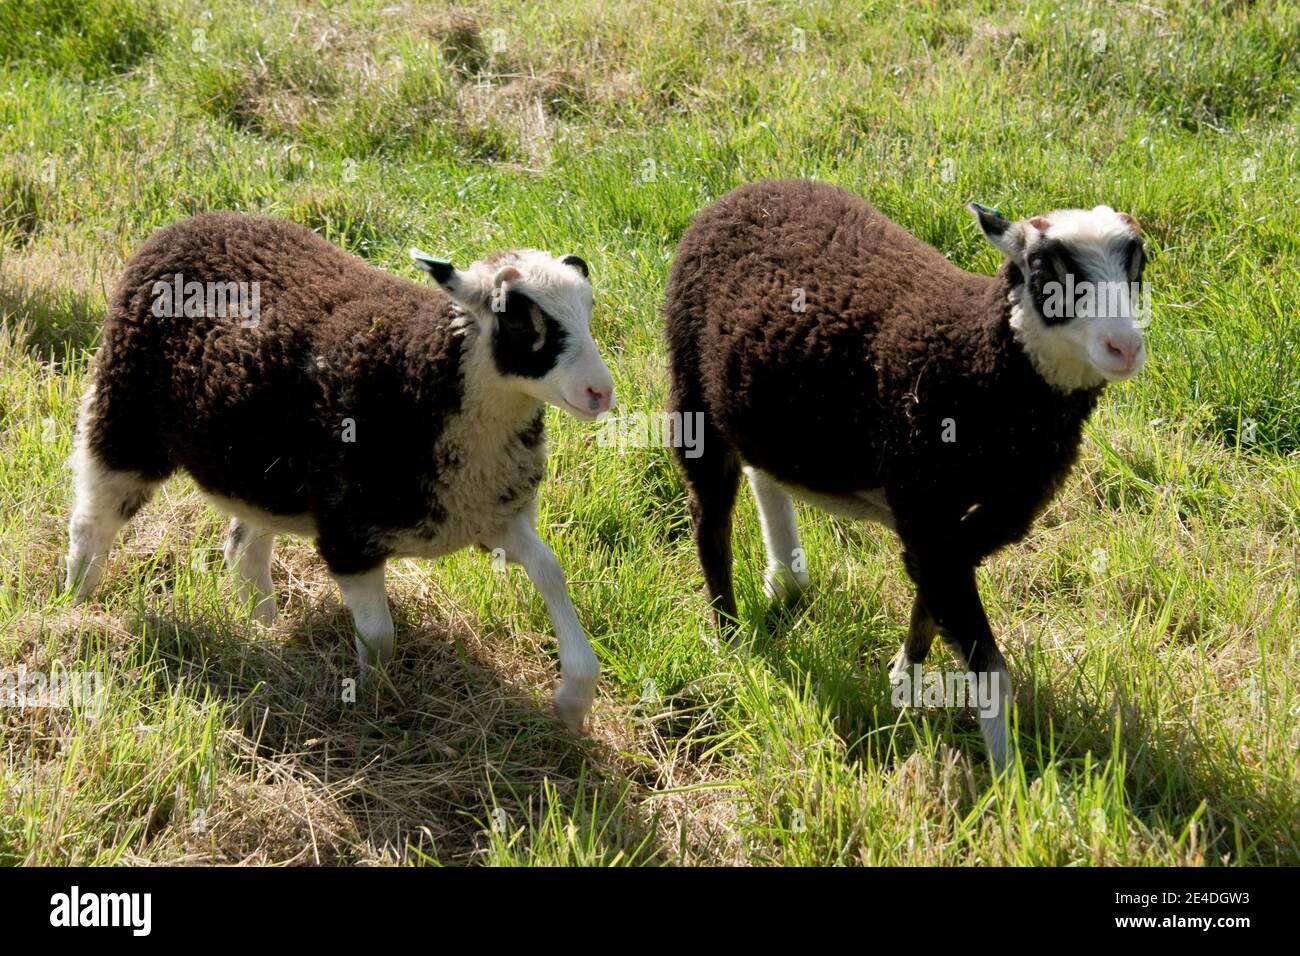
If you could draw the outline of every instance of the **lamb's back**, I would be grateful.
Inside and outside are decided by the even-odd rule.
[[[681,239],[670,277],[666,308],[666,333],[673,360],[698,379],[703,409],[747,462],[793,480],[830,491],[878,486],[890,408],[884,408],[882,380],[903,378],[914,364],[959,348],[991,279],[968,274],[855,195],[841,188],[807,180],[764,181],[737,188],[703,211]]]
[[[367,446],[399,447],[434,438],[458,405],[459,346],[451,327],[452,306],[445,294],[384,273],[297,224],[275,218],[210,212],[158,230],[130,260],[113,295],[96,364],[93,441],[109,466],[161,473],[183,466],[206,488],[278,514],[307,511],[314,484],[322,473],[354,470],[340,460],[351,447],[341,440],[349,421],[365,421]],[[256,284],[258,309],[255,317],[155,313],[159,283],[171,284],[179,274],[182,282]],[[421,406],[442,401],[446,416]]]
[[[158,335],[178,338],[228,330],[232,325],[218,316],[181,317],[156,315],[157,283],[172,284],[178,274],[184,283],[244,283],[258,290],[261,332],[286,322],[318,330],[348,318],[359,321],[359,304],[370,303],[395,321],[421,310],[449,308],[450,303],[440,291],[400,279],[370,265],[297,223],[270,217],[223,212],[201,214],[156,231],[130,259],[115,290],[105,328],[105,339],[112,339],[124,325],[155,328]]]

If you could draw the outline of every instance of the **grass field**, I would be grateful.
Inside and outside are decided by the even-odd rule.
[[[98,670],[108,682],[102,709],[0,708],[0,863],[129,862],[615,864],[1292,864],[1300,862],[1300,182],[1300,5],[1283,2],[740,2],[633,0],[445,5],[352,2],[258,5],[219,0],[5,0],[0,22],[0,671]],[[713,640],[679,478],[667,449],[601,447],[594,428],[550,410],[551,464],[541,497],[542,533],[559,555],[605,671],[588,738],[572,737],[549,713],[557,663],[546,609],[519,569],[499,574],[480,553],[390,567],[399,652],[387,684],[348,704],[338,686],[354,667],[350,620],[308,541],[284,541],[273,569],[283,614],[271,631],[251,626],[221,565],[222,517],[177,479],[125,531],[94,602],[74,608],[60,594],[74,414],[111,286],[125,260],[154,228],[205,209],[254,210],[296,219],[381,267],[416,278],[404,250],[412,244],[466,261],[505,246],[532,245],[587,258],[596,283],[595,336],[615,376],[622,412],[658,412],[666,398],[659,307],[674,244],[696,210],[734,186],[767,175],[807,175],[849,186],[964,267],[991,273],[999,260],[962,207],[975,199],[1015,216],[1106,202],[1141,220],[1154,252],[1148,370],[1105,395],[1070,483],[1027,540],[988,561],[980,583],[1018,689],[1021,763],[1006,780],[992,781],[973,715],[949,709],[894,713],[883,670],[902,639],[912,595],[889,532],[799,509],[815,589],[794,612],[767,608],[757,518],[746,494],[737,518],[737,580],[753,653],[722,656]]]

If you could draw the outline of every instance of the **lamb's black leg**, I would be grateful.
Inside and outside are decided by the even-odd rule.
[[[740,478],[740,462],[733,449],[722,444],[715,431],[705,439],[702,455],[689,459],[682,448],[675,449],[686,480],[697,552],[705,578],[706,588],[718,627],[729,640],[734,640],[737,614],[732,572],[732,514]]]
[[[1010,723],[1011,685],[1003,657],[998,649],[979,596],[974,564],[919,556],[909,550],[906,561],[908,571],[918,587],[918,603],[922,603],[946,640],[961,657],[975,680],[981,730],[995,770],[1000,772],[1007,767],[1013,756],[1013,744],[1009,731]]]

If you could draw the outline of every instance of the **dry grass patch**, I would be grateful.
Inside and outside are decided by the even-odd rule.
[[[278,550],[273,574],[284,611],[269,631],[228,610],[233,599],[215,547],[222,523],[192,490],[170,487],[131,522],[111,560],[98,604],[21,618],[12,629],[6,666],[37,670],[77,666],[105,671],[110,689],[106,714],[90,722],[52,710],[9,711],[3,735],[25,755],[27,783],[61,811],[41,814],[51,825],[63,815],[90,815],[110,822],[126,863],[466,863],[492,858],[502,840],[517,854],[559,815],[573,814],[601,838],[580,859],[647,863],[711,853],[726,825],[715,809],[707,769],[680,761],[681,743],[659,737],[655,723],[602,694],[586,737],[571,736],[550,714],[549,691],[557,676],[549,637],[526,631],[495,637],[444,596],[422,568],[410,561],[395,565],[390,590],[400,628],[396,657],[381,683],[351,694],[354,657],[352,623],[310,546],[289,539]],[[96,756],[131,738],[137,710],[183,714],[189,726],[212,726],[208,744],[168,740],[152,798],[98,806],[108,796],[63,787],[69,776],[101,777]],[[61,847],[56,830],[38,829],[21,848],[25,859],[67,862],[94,859],[95,845]],[[61,524],[51,522],[40,536],[40,555],[28,554],[26,572],[48,580],[60,574]],[[164,734],[151,717],[144,732]]]

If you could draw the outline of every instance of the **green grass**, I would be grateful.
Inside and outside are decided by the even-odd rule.
[[[102,671],[110,688],[101,712],[0,708],[0,862],[154,862],[1164,864],[1300,863],[1300,301],[1300,212],[1296,200],[1300,9],[1293,3],[795,2],[478,2],[463,8],[357,0],[322,7],[172,0],[12,0],[0,12],[0,667]],[[509,245],[578,252],[592,264],[598,303],[593,326],[627,412],[664,407],[660,298],[675,242],[697,208],[738,184],[766,175],[809,175],[849,186],[964,267],[991,273],[998,260],[962,207],[976,199],[1014,216],[1105,202],[1136,216],[1155,250],[1149,367],[1137,381],[1107,392],[1070,483],[1027,540],[988,561],[981,587],[1017,684],[1021,762],[1006,780],[992,781],[972,715],[952,710],[894,713],[882,669],[902,638],[911,595],[890,533],[800,510],[815,589],[794,612],[765,606],[757,517],[747,498],[738,513],[737,577],[752,653],[723,657],[712,640],[679,479],[666,450],[599,447],[591,428],[551,411],[552,459],[541,502],[543,533],[559,554],[606,673],[589,738],[571,737],[548,714],[556,663],[545,607],[518,570],[498,575],[479,554],[397,565],[390,579],[400,650],[388,683],[351,704],[339,688],[352,669],[350,622],[307,542],[285,542],[274,567],[283,616],[270,633],[250,627],[219,564],[221,517],[177,479],[125,531],[95,603],[74,609],[58,594],[70,487],[64,461],[107,293],[126,258],[155,227],[212,207],[255,210],[296,219],[381,267],[415,278],[403,251],[411,244],[466,260]]]

